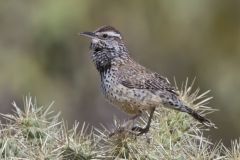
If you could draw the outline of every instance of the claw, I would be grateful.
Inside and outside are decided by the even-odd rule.
[[[143,134],[148,132],[149,131],[149,127],[141,128],[143,127],[136,126],[132,128],[132,131],[136,132],[140,132],[136,134],[138,135],[136,136],[139,136]]]

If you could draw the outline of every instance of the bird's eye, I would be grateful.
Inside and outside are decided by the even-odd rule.
[[[103,34],[102,36],[103,38],[107,38],[109,36],[107,34]]]

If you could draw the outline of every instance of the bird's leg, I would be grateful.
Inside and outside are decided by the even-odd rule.
[[[143,112],[141,112],[137,113],[136,115],[134,115],[127,119],[127,121],[125,121],[125,123],[121,126],[124,127],[129,128],[127,126],[131,125],[130,124],[131,122],[133,126],[134,124],[135,119],[139,117],[142,113]]]
[[[136,114],[137,115],[132,116],[120,126],[118,127],[120,128],[118,128],[113,132],[109,134],[109,138],[110,137],[114,135],[122,132],[126,130],[129,130],[134,124],[135,119],[139,117],[142,113],[143,112],[140,112]]]
[[[129,118],[129,120],[132,120],[133,121],[137,118],[143,113],[141,112],[139,112],[139,113]]]
[[[136,131],[140,132],[136,135],[141,135],[148,132],[150,127],[150,126],[153,116],[155,109],[155,107],[151,109],[149,118],[147,124],[144,128],[142,128],[138,126],[133,127],[132,130],[132,131]]]

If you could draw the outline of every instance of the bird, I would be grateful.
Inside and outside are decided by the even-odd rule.
[[[167,78],[156,72],[154,72],[136,62],[130,55],[128,50],[124,42],[122,35],[118,30],[111,26],[107,25],[100,27],[94,31],[88,32],[82,32],[78,34],[87,37],[91,39],[90,49],[91,59],[100,75],[101,83],[101,90],[106,99],[115,106],[121,110],[132,116],[133,120],[141,116],[144,111],[149,111],[149,116],[145,127],[133,126],[132,130],[137,132],[137,135],[141,135],[148,132],[150,127],[154,112],[157,107],[164,107],[187,113],[204,125],[212,128],[214,125],[210,120],[204,117],[189,107],[185,105],[181,99],[178,91],[175,87],[171,85]]]

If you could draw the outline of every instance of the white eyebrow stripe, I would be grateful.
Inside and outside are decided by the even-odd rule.
[[[109,31],[105,31],[107,32],[102,32],[103,34],[106,33],[107,35],[117,37],[121,39],[121,35],[115,32]]]

